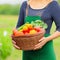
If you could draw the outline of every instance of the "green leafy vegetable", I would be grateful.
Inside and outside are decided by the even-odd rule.
[[[41,20],[35,20],[37,21],[32,21],[31,24],[36,27],[41,27],[45,29],[48,27],[46,23],[45,23]]]

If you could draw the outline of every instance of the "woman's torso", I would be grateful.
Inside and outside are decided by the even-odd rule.
[[[51,15],[51,11],[50,10],[52,6],[53,3],[55,3],[55,1],[52,1],[52,2],[48,4],[45,8],[41,9],[32,9],[29,5],[28,10],[28,16],[40,16],[42,20],[46,23],[47,23],[48,27],[46,30],[46,33],[50,33],[50,31],[53,21]],[[24,10],[25,14],[24,15],[24,19],[26,16],[26,8]],[[25,2],[26,7],[27,5],[27,2]]]

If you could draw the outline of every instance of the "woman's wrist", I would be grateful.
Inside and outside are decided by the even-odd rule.
[[[60,32],[57,31],[55,32],[51,35],[47,37],[45,37],[46,42],[50,41],[60,36]]]
[[[45,41],[48,42],[52,40],[50,36],[46,37],[45,36]]]
[[[48,38],[51,36],[47,37],[46,38],[46,42],[50,41],[52,39]]]

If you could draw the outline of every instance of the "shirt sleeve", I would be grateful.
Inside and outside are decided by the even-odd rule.
[[[23,2],[21,6],[19,16],[18,21],[16,27],[17,28],[24,24],[24,8],[25,2]]]
[[[56,30],[60,32],[60,5],[56,2],[52,5],[51,10],[52,8],[52,15],[53,21],[54,21],[56,26]]]

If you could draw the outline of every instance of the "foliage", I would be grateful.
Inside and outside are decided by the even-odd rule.
[[[5,60],[7,57],[8,56],[11,54],[12,50],[12,45],[10,40],[8,36],[7,37],[3,37],[1,33],[0,35],[1,35],[0,45],[1,43],[0,50],[0,60]]]
[[[12,21],[15,20],[14,18],[13,20],[14,16],[13,18],[9,16],[10,17],[6,16],[1,16],[0,14],[0,60],[4,60],[9,56],[10,56],[13,50],[13,46],[11,40],[10,36],[11,38],[11,34],[12,28],[15,23],[15,22]],[[18,19],[16,19],[16,20],[17,20]],[[8,23],[7,24],[7,22],[8,22]]]
[[[19,14],[19,10],[20,6],[19,5],[15,5],[3,4],[5,5],[0,5],[0,14],[4,14],[11,15],[18,15]]]
[[[0,14],[11,15],[18,15],[19,13],[20,7],[19,3],[18,5],[14,5],[5,4],[1,5],[0,6]],[[57,1],[60,3],[60,0]]]

